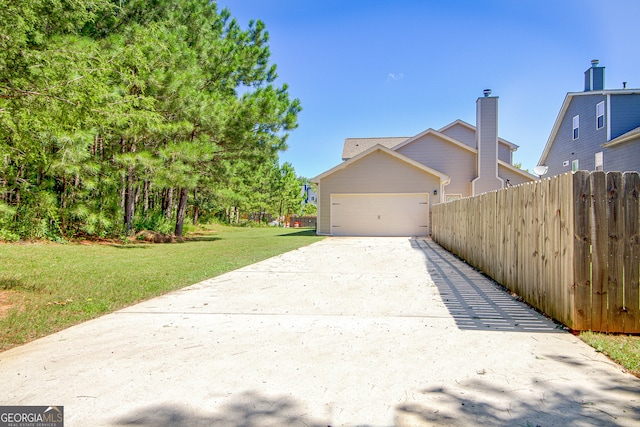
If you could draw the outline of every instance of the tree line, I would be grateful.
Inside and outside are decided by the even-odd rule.
[[[278,216],[294,212],[300,208],[300,182],[291,164],[279,165],[278,152],[286,149],[287,134],[296,127],[301,106],[299,100],[290,98],[286,84],[277,85],[276,65],[270,63],[268,34],[262,21],[252,21],[243,29],[226,9],[218,10],[215,1],[199,0],[0,0],[0,239],[59,238],[78,236],[123,236],[144,229],[173,233],[181,238],[185,219],[197,223],[202,217],[215,215],[234,222],[242,213],[268,211]]]

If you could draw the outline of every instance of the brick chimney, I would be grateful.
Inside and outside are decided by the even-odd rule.
[[[477,159],[477,178],[472,181],[472,191],[473,195],[479,194],[503,188],[504,184],[503,180],[498,177],[498,97],[491,96],[491,89],[485,89],[483,97],[479,98],[476,103],[476,144],[478,152]]]
[[[604,73],[605,67],[599,67],[599,60],[595,59],[591,61],[591,67],[584,72],[585,78],[585,87],[584,91],[595,91],[604,90]]]

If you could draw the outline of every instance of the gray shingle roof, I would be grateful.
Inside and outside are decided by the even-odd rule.
[[[392,149],[396,146],[409,139],[411,137],[380,137],[376,138],[346,138],[343,148],[342,159],[347,160],[368,149],[378,144],[390,149]]]
[[[607,147],[615,145],[619,143],[625,142],[640,137],[640,127],[637,127],[623,134],[603,145]]]

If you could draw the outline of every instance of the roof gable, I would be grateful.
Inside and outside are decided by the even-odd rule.
[[[448,136],[466,144],[473,148],[477,147],[476,146],[476,128],[473,126],[461,120],[457,120],[453,122],[438,130],[438,132],[442,133]]]
[[[377,138],[346,138],[344,143],[342,157],[343,160],[347,160],[363,152],[376,145],[380,145],[390,149],[410,138],[408,137],[381,137]]]
[[[343,162],[331,169],[311,179],[311,182],[318,183],[323,179],[335,173],[348,167],[354,163],[366,157],[375,152],[380,151],[404,162],[425,172],[436,176],[440,178],[441,182],[446,183],[450,180],[449,176],[438,171],[414,160],[386,147],[380,144],[377,144],[352,158]]]
[[[537,164],[542,165],[547,161],[547,157],[556,138],[563,120],[572,101],[576,96],[609,95],[628,95],[639,94],[640,91],[636,89],[614,89],[610,90],[603,90],[579,92],[571,92],[567,93],[553,126],[549,137]],[[603,147],[608,147],[634,138],[630,138],[629,133],[634,132],[634,129],[603,145]]]
[[[563,119],[568,109],[572,99],[577,93],[567,93],[564,100],[553,127],[549,137],[538,162],[538,166],[544,164],[551,148],[552,143],[555,139]]]
[[[477,149],[474,148],[445,134],[435,130],[430,128],[413,137],[409,138],[403,142],[395,146],[392,150],[396,151],[428,135],[432,135],[437,137],[447,142],[464,149],[469,151],[473,153],[477,153]]]
[[[453,129],[456,127],[460,127],[473,132],[475,135],[476,127],[462,120],[458,119],[451,123],[438,130],[439,132],[447,134]],[[516,151],[519,147],[519,146],[503,138],[498,137],[498,141],[503,144],[509,147],[511,151]],[[475,140],[474,142],[474,149],[475,147]]]

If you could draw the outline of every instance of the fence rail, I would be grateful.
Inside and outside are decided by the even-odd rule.
[[[435,241],[522,297],[525,301],[573,329],[609,332],[640,333],[640,175],[636,172],[594,172],[578,171],[473,197],[432,206],[432,236]]]

